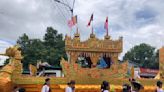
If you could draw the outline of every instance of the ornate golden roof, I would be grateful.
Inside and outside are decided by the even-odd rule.
[[[120,53],[122,52],[123,44],[123,37],[121,37],[117,40],[113,40],[109,37],[111,36],[105,36],[104,39],[99,39],[94,35],[96,34],[90,34],[90,38],[89,39],[85,41],[81,41],[80,39],[80,35],[77,31],[77,33],[75,33],[73,38],[70,38],[72,37],[66,35],[65,38],[65,45],[66,51],[81,51],[96,52],[106,52],[104,53],[113,52]]]

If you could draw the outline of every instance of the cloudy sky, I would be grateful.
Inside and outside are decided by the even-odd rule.
[[[81,34],[81,40],[85,40],[88,38],[91,31],[89,27],[88,29],[86,26],[91,14],[94,13],[94,22],[93,20],[94,31],[98,38],[102,39],[105,34],[104,26],[104,22],[107,15],[109,19],[109,29],[110,29],[109,33],[113,39],[117,39],[119,36],[123,36],[124,40],[124,50],[122,55],[128,50],[135,45],[142,43],[147,43],[157,48],[159,48],[164,45],[164,15],[163,8],[164,10],[164,0],[75,0],[74,15],[78,15],[78,22],[79,30]],[[4,52],[5,48],[14,44],[15,44],[18,37],[25,33],[32,38],[37,38],[42,39],[45,32],[47,26],[51,26],[58,30],[60,33],[72,35],[75,31],[70,32],[70,30],[66,23],[70,19],[71,15],[68,8],[62,5],[51,0],[0,0],[0,52]],[[74,0],[59,0],[71,6],[72,6]]]

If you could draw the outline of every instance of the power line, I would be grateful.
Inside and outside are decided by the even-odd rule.
[[[68,14],[70,14],[70,12],[68,12],[68,8],[65,6],[64,6]],[[69,4],[68,4],[67,0],[66,1],[66,2],[69,7]],[[65,3],[64,0],[61,1],[64,3]],[[69,9],[69,11],[70,11],[70,10]]]
[[[75,0],[73,0],[73,4],[72,7],[70,7],[68,1],[66,0],[66,4],[64,1],[65,0],[62,0],[62,2],[59,0],[53,0],[56,2],[64,5],[65,7],[66,9],[66,7],[70,9],[71,13],[71,18],[73,15],[73,10],[75,2]],[[60,12],[65,19],[67,20],[67,18],[64,13],[66,12],[63,13],[62,9],[56,4],[57,7]]]
[[[65,0],[68,5],[70,6],[67,0]]]
[[[67,22],[67,18],[64,13],[62,9],[56,4],[60,13],[63,15],[61,16],[65,16],[64,17]]]
[[[60,17],[63,17],[63,21],[65,25],[67,20],[67,19],[65,15],[64,15],[62,11],[61,13],[61,11],[57,4],[56,3],[56,7],[59,9],[57,9],[59,13],[60,11],[60,15],[63,15]]]
[[[75,0],[73,2],[72,10],[73,9],[74,9]]]
[[[73,16],[73,10],[75,2],[75,0],[73,2],[73,6],[71,7],[67,4],[63,2],[65,1],[61,2],[60,0],[53,0],[56,2],[62,4],[70,9],[71,12],[71,16]]]

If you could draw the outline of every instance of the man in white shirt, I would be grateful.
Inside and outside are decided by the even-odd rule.
[[[157,81],[157,87],[156,92],[164,92],[162,88],[162,84],[164,84],[160,81]]]
[[[71,89],[70,83],[67,83],[68,86],[66,87],[65,92],[72,92],[72,87]]]
[[[50,85],[50,79],[48,77],[46,80],[45,78],[45,83],[43,87],[42,88],[41,92],[51,92]]]

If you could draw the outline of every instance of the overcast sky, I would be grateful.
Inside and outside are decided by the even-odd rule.
[[[109,33],[113,39],[117,39],[119,36],[123,36],[124,42],[124,48],[123,52],[121,56],[128,50],[135,45],[142,43],[147,43],[157,48],[159,48],[164,45],[164,15],[163,8],[164,10],[164,0],[75,0],[74,15],[78,15],[78,22],[79,30],[81,34],[81,39],[84,40],[88,39],[91,29],[86,27],[88,21],[92,13],[94,13],[94,22],[93,20],[94,31],[98,38],[102,39],[105,34],[104,26],[104,22],[107,15],[109,19]],[[5,48],[14,44],[18,38],[20,36],[25,32],[29,37],[42,39],[45,32],[47,26],[51,26],[59,31],[59,33],[67,34],[72,35],[75,31],[70,32],[68,25],[67,27],[67,22],[70,18],[71,14],[68,8],[62,5],[51,0],[0,0],[0,52],[4,52]],[[74,0],[59,0],[71,6],[72,6]]]

